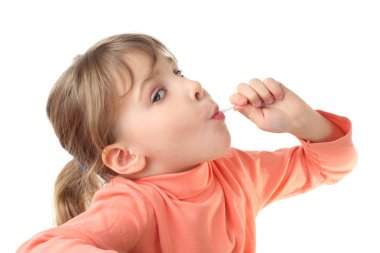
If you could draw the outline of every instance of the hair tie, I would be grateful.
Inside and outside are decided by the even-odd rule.
[[[87,170],[87,166],[84,164],[80,162],[79,163],[79,168],[81,172],[85,172]]]

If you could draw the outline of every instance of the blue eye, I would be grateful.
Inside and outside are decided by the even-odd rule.
[[[175,73],[175,75],[177,75],[181,77],[184,77],[183,72],[182,70],[176,70]]]
[[[166,90],[162,89],[159,89],[154,95],[152,99],[153,104],[154,103],[159,101],[162,100],[166,93]]]

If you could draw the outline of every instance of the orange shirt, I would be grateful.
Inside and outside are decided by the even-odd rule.
[[[249,152],[231,149],[227,156],[217,160],[201,164],[191,170],[179,173],[147,177],[133,181],[118,176],[95,194],[90,209],[62,225],[40,233],[22,245],[17,252],[66,252],[190,252],[220,253],[229,252],[255,252],[255,217],[261,209],[273,201],[309,190],[323,183],[334,183],[346,175],[356,164],[356,153],[351,140],[351,124],[348,119],[327,113],[320,113],[342,129],[347,135],[335,141],[323,143],[310,143],[300,140],[301,146],[278,150],[274,152]]]

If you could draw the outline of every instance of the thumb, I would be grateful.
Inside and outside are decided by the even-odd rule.
[[[260,108],[255,107],[250,104],[247,104],[242,106],[240,105],[236,105],[235,108],[238,111],[244,116],[250,120],[257,125],[257,124],[261,124],[260,123],[263,119],[262,109]]]

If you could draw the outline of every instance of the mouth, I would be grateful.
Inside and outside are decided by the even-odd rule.
[[[211,118],[213,120],[224,120],[225,118],[225,117],[224,113],[220,111],[218,106],[216,106],[214,110],[214,113]]]

